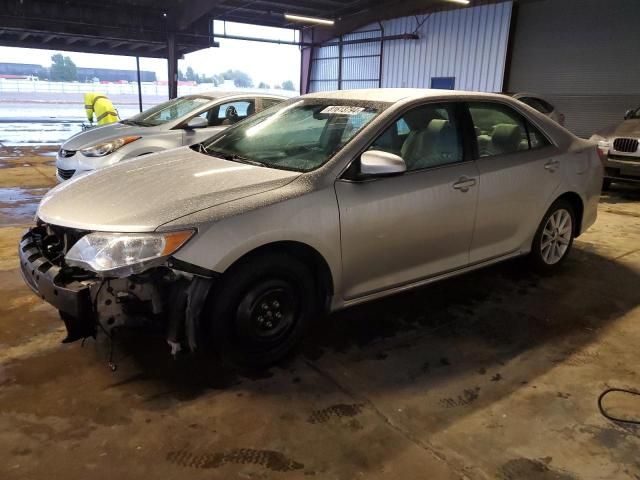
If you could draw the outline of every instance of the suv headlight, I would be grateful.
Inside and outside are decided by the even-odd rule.
[[[111,140],[107,142],[100,143],[80,150],[83,155],[89,157],[101,157],[114,152],[125,145],[141,138],[140,136],[128,136]]]
[[[122,277],[141,272],[158,264],[164,259],[175,252],[189,240],[196,233],[192,230],[160,233],[118,233],[96,232],[85,235],[69,250],[65,257],[66,263],[71,266],[77,266],[100,274],[104,276]]]

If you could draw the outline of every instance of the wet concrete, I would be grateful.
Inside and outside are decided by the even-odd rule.
[[[31,221],[33,199],[51,185],[50,157],[33,156],[23,150],[19,161],[42,168],[0,165],[0,202],[10,197],[0,212],[0,390],[0,479],[162,478],[167,479],[291,478],[488,479],[640,479],[640,429],[608,421],[599,415],[595,400],[606,386],[639,388],[640,300],[640,191],[624,187],[603,195],[598,223],[578,240],[562,272],[549,278],[531,274],[519,260],[338,313],[320,321],[295,357],[259,377],[250,377],[223,367],[213,359],[185,357],[172,361],[161,338],[133,332],[122,337],[115,352],[119,369],[114,374],[106,367],[107,344],[103,341],[59,345],[63,333],[55,311],[32,295],[20,280],[14,253],[20,226]],[[614,398],[611,405],[620,413],[640,411],[636,403]],[[3,176],[14,168],[30,168],[23,175]]]

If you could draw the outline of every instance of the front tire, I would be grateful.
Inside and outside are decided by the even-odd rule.
[[[317,300],[315,282],[308,269],[302,262],[288,255],[273,253],[251,259],[231,268],[222,278],[222,284],[212,295],[205,310],[204,323],[210,325],[209,336],[211,344],[225,362],[243,368],[265,368],[277,362],[290,353],[302,337],[317,313]]]
[[[576,217],[573,206],[567,201],[561,199],[554,202],[545,215],[536,233],[529,258],[536,269],[543,272],[555,270],[566,258],[569,253],[572,246],[576,227]]]
[[[602,191],[609,191],[611,187],[612,180],[609,178],[604,178],[603,181],[602,187]]]

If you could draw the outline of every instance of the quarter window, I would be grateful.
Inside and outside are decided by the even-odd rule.
[[[505,105],[489,103],[470,103],[469,110],[473,123],[477,140],[479,158],[525,151],[549,145],[549,141],[535,127],[525,120],[523,116]]]
[[[409,171],[435,167],[463,161],[463,152],[462,141],[456,121],[452,105],[430,104],[412,109],[406,113],[376,139],[368,149],[373,150],[380,150],[396,154],[403,158]]]
[[[528,122],[527,127],[529,135],[531,149],[535,149],[543,147],[550,145],[549,140],[536,128],[532,124]]]

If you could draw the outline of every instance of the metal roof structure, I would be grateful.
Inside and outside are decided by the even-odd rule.
[[[460,8],[447,0],[102,0],[1,0],[0,5],[0,45],[146,57],[169,58],[168,38],[175,35],[175,52],[178,57],[190,52],[215,45],[212,35],[211,20],[220,20],[268,26],[312,29],[309,25],[294,23],[284,17],[285,13],[332,19],[336,21],[333,27],[314,27],[313,43],[327,40],[371,22],[395,16],[423,13],[432,9]]]
[[[321,44],[368,24],[395,17],[424,13],[436,10],[461,8],[465,6],[448,0],[0,0],[0,45],[7,46],[168,59],[169,79],[169,97],[177,96],[177,59],[188,53],[217,45],[213,33],[213,20],[218,20],[276,27],[298,28],[302,32],[299,42],[290,42],[307,48],[303,49],[303,64],[308,65],[309,47]],[[293,23],[285,17],[286,13],[334,20],[333,26],[322,26],[306,23]],[[492,3],[502,0],[473,0],[471,4]],[[218,38],[234,38],[227,34]],[[248,40],[252,38],[234,37]]]

